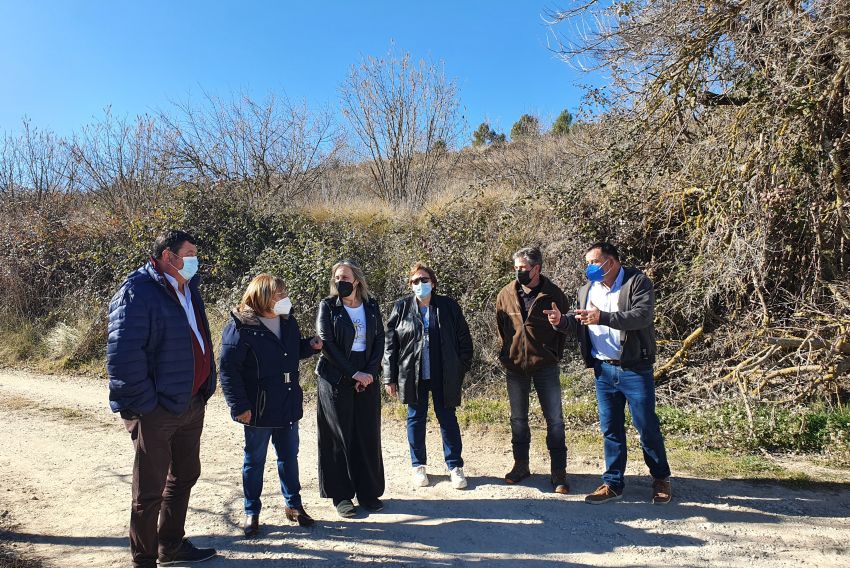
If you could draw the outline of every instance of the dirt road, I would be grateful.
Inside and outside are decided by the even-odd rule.
[[[220,556],[203,564],[209,568],[335,565],[368,562],[405,566],[442,566],[471,562],[481,566],[741,566],[850,566],[850,490],[836,485],[794,490],[772,484],[677,477],[674,482],[675,505],[653,506],[645,502],[650,490],[642,463],[632,463],[624,501],[600,506],[586,505],[581,498],[598,484],[598,467],[571,455],[570,469],[574,495],[551,495],[545,475],[535,475],[524,486],[508,487],[499,478],[509,465],[508,441],[469,433],[464,440],[470,489],[454,491],[439,466],[439,432],[429,430],[430,471],[437,484],[416,491],[408,486],[409,460],[404,430],[395,424],[385,424],[383,449],[387,478],[384,512],[340,520],[329,502],[318,497],[316,474],[315,412],[311,407],[302,423],[300,460],[305,508],[319,521],[311,530],[288,525],[283,515],[282,499],[277,492],[273,454],[267,463],[263,538],[251,541],[241,538],[241,429],[231,421],[219,394],[210,401],[202,445],[203,473],[190,502],[187,532],[196,544],[218,548]],[[108,410],[106,383],[92,379],[52,377],[0,370],[0,514],[14,520],[14,529],[0,538],[56,567],[116,567],[129,565],[127,538],[132,447],[121,421]],[[532,463],[533,472],[546,472],[546,461],[540,455]]]

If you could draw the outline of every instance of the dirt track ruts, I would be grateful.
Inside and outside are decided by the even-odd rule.
[[[404,430],[395,423],[384,424],[383,449],[387,480],[384,512],[340,520],[329,502],[318,497],[316,477],[315,409],[309,407],[302,422],[300,464],[305,507],[318,522],[311,530],[290,526],[284,519],[272,454],[266,466],[262,538],[250,541],[241,538],[241,429],[231,421],[219,393],[209,403],[202,446],[203,473],[191,499],[186,533],[200,546],[216,546],[221,556],[202,564],[210,568],[238,566],[285,567],[373,562],[404,566],[441,566],[472,562],[480,566],[592,565],[597,566],[848,566],[850,492],[847,486],[833,484],[797,489],[770,483],[675,477],[673,505],[656,507],[646,502],[650,489],[640,457],[632,455],[624,500],[596,507],[582,503],[582,497],[597,486],[599,470],[572,456],[569,468],[573,495],[559,496],[549,492],[546,457],[537,454],[531,464],[535,475],[522,486],[505,486],[499,478],[510,465],[509,441],[475,433],[466,433],[464,455],[471,488],[465,491],[452,490],[442,467],[438,431],[429,428],[428,443],[432,488],[409,488],[409,458]],[[0,515],[6,510],[16,526],[0,537],[55,567],[129,567],[127,539],[132,451],[130,440],[119,419],[108,410],[106,382],[93,379],[47,376],[0,370]]]

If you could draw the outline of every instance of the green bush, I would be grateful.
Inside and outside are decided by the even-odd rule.
[[[766,450],[772,452],[809,452],[824,453],[840,464],[850,464],[850,406],[841,406],[830,408],[821,407],[788,409],[764,405],[753,408],[753,422],[751,431],[746,409],[728,405],[715,409],[694,409],[659,406],[657,410],[664,434],[679,436],[691,440],[694,446],[722,449]]]

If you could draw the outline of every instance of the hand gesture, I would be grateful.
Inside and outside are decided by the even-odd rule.
[[[316,336],[314,336],[310,341],[310,345],[313,349],[317,351],[321,350],[323,346],[323,342],[320,337]]]
[[[241,414],[237,416],[236,416],[235,420],[241,423],[245,424],[249,424],[251,420],[252,416],[252,414],[251,410],[247,410]]]
[[[374,380],[371,374],[366,373],[362,372],[358,372],[352,377],[355,381],[354,387],[357,392],[361,392],[367,388]]]
[[[397,397],[398,395],[398,385],[395,383],[385,384],[385,390],[388,395],[393,397]]]
[[[547,310],[543,310],[543,312],[547,317],[551,325],[557,327],[560,323],[562,314],[557,306],[555,302],[552,302],[551,309]]]
[[[600,309],[594,305],[592,301],[590,303],[590,309],[584,310],[575,310],[575,318],[584,325],[598,325],[600,320]]]

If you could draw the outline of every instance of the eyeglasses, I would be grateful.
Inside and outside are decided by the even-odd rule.
[[[419,277],[421,278],[416,278],[411,280],[410,282],[415,285],[421,283],[430,283],[431,279],[428,277]]]

